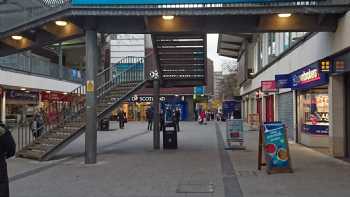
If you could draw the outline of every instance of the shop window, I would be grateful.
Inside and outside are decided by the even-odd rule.
[[[304,96],[304,102],[303,106],[304,110],[304,132],[312,134],[326,135],[328,134],[329,118],[328,96],[328,94],[324,93],[306,93]]]

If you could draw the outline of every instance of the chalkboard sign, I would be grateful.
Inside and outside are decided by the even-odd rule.
[[[262,152],[264,152],[265,159],[268,173],[281,172],[292,172],[290,155],[287,137],[287,133],[285,125],[279,122],[273,122],[269,123],[264,123],[261,128],[260,131],[259,143],[261,147],[259,150],[259,169],[261,169]]]

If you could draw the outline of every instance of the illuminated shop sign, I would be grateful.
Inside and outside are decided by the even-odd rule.
[[[299,0],[72,0],[72,4],[75,5],[115,5],[126,4],[124,5],[130,4],[128,5],[137,4],[201,4],[222,3],[257,3],[278,2],[286,2],[301,1]]]
[[[154,99],[153,96],[141,96],[136,95],[132,96],[129,100],[132,102],[153,102]],[[160,101],[164,101],[166,100],[165,97],[160,97],[159,99]]]
[[[319,69],[309,69],[309,70],[300,75],[299,78],[301,84],[304,84],[319,80],[320,78],[320,74],[318,70]]]
[[[275,76],[276,86],[278,88],[290,88],[298,90],[304,90],[323,85],[327,84],[329,80],[328,73],[329,72],[321,72],[321,69],[318,62],[316,63],[315,63],[300,69],[289,74],[277,75]]]

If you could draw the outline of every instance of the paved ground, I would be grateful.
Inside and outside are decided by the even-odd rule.
[[[267,175],[265,171],[257,172],[256,150],[257,146],[257,131],[246,131],[246,139],[247,151],[224,151],[222,137],[224,129],[224,124],[220,123],[217,129],[214,121],[206,125],[199,125],[194,122],[184,122],[179,137],[179,150],[152,150],[152,134],[146,131],[146,123],[127,123],[127,129],[110,132],[98,132],[99,148],[99,163],[95,165],[83,165],[84,136],[78,139],[58,155],[54,161],[40,163],[23,159],[10,159],[9,164],[9,170],[11,178],[11,191],[13,197],[86,197],[142,197],[193,197],[197,196],[206,197],[212,196],[219,197],[253,197],[257,196],[268,197],[289,197],[302,196],[309,197],[350,196],[350,164],[326,156],[299,145],[291,145],[291,152],[295,174],[285,174]]]

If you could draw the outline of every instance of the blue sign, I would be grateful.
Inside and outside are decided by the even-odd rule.
[[[318,62],[313,64],[312,64],[296,71],[290,74],[291,86],[292,89],[304,90],[323,85],[327,84],[329,80],[329,77],[327,73],[321,72],[319,66]]]
[[[276,87],[277,88],[291,88],[291,84],[290,75],[286,74],[282,75],[275,75]]]
[[[203,95],[205,92],[205,87],[203,86],[198,86],[194,87],[194,94],[199,95]]]
[[[328,135],[329,133],[329,126],[327,125],[318,125],[308,124],[304,124],[304,132],[306,133],[318,135]]]
[[[275,168],[285,168],[289,167],[289,161],[288,142],[286,139],[286,131],[284,126],[282,123],[276,122],[278,123],[265,123],[264,126],[264,147],[265,157],[267,164],[270,169]]]
[[[289,2],[298,1],[296,0],[72,0],[72,4],[75,5],[118,5],[123,4],[125,5],[130,4],[128,5],[137,4],[197,4],[224,3],[256,3],[277,2]]]

